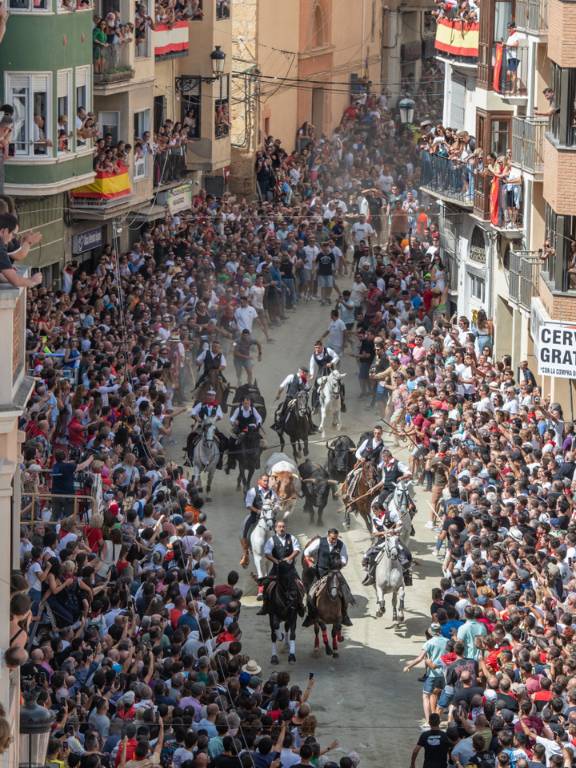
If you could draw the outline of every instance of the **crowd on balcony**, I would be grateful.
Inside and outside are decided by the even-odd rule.
[[[445,18],[451,20],[459,20],[463,22],[472,23],[478,22],[480,17],[480,3],[475,0],[434,0],[435,9],[431,13],[437,18]]]
[[[122,65],[122,52],[135,38],[135,29],[133,23],[122,23],[120,13],[115,11],[110,11],[103,17],[95,16],[93,32],[93,52],[94,74],[101,75],[118,70]]]
[[[202,0],[159,0],[155,5],[155,19],[157,24],[172,26],[176,21],[197,20],[202,20],[204,13]]]
[[[513,163],[510,149],[503,155],[484,153],[483,149],[476,146],[476,140],[466,131],[459,131],[441,124],[434,126],[426,121],[423,125],[423,131],[419,143],[421,158],[421,184],[473,205],[476,192],[484,193],[487,188],[490,196],[490,217],[494,226],[517,230],[522,222],[522,173]]]

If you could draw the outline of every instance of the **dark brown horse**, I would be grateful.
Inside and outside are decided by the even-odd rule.
[[[208,391],[212,388],[216,393],[216,401],[221,407],[223,412],[227,413],[227,400],[230,389],[229,385],[220,374],[218,370],[212,369],[207,374],[205,378],[197,385],[194,398],[198,401],[203,401]]]
[[[369,461],[357,464],[340,487],[340,493],[345,506],[344,523],[346,527],[350,527],[350,509],[362,518],[369,532],[371,532],[370,512],[371,504],[378,492],[380,485],[376,463]]]
[[[314,631],[315,635],[314,648],[316,653],[320,646],[319,636],[321,632],[326,654],[335,658],[339,657],[339,648],[338,643],[342,641],[342,620],[344,615],[342,587],[341,582],[342,576],[339,570],[333,570],[328,573],[322,586],[314,595],[312,602],[315,608]],[[316,569],[308,567],[303,572],[303,581],[309,596],[311,586],[316,582]],[[327,628],[331,626],[331,634],[332,644],[330,645]]]

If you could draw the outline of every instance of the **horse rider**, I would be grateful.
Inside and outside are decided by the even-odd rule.
[[[197,389],[207,378],[212,370],[216,370],[219,378],[225,387],[228,384],[223,374],[223,372],[228,364],[222,350],[221,344],[217,341],[213,341],[212,344],[207,344],[203,350],[197,357],[196,361],[199,366],[203,365],[203,371],[196,385]]]
[[[272,565],[268,578],[276,578],[278,575],[278,567],[281,562],[286,563],[289,568],[289,574],[298,577],[294,562],[301,551],[299,542],[295,537],[287,532],[285,520],[278,520],[275,525],[275,532],[273,536],[269,538],[264,547],[264,554],[266,558]],[[268,613],[267,596],[267,592],[265,589],[263,593],[264,601],[256,615],[264,615]]]
[[[392,533],[399,535],[401,528],[401,519],[397,510],[390,509],[386,506],[384,494],[380,494],[374,500],[371,506],[370,517],[372,529],[372,534],[377,540],[365,553],[362,563],[367,572],[362,582],[363,585],[368,586],[374,584],[378,556],[385,545],[386,536]],[[404,584],[409,587],[412,583],[412,577],[410,569],[412,561],[412,556],[410,552],[397,538],[398,558],[403,571]]]
[[[373,466],[375,475],[379,463],[381,454],[384,448],[383,435],[383,428],[380,424],[376,424],[373,429],[373,434],[360,443],[356,451],[355,456],[357,463],[350,472],[347,478],[347,484],[350,490],[354,488],[362,472],[363,465],[370,462]]]
[[[263,424],[263,420],[258,410],[254,407],[253,402],[249,397],[244,397],[242,402],[234,411],[230,416],[230,420],[232,427],[233,437],[230,438],[228,446],[228,460],[226,472],[233,468],[235,461],[235,452],[238,447],[238,436],[251,430],[259,431]]]
[[[274,490],[269,487],[269,475],[263,474],[258,480],[256,485],[248,490],[245,497],[245,507],[249,511],[244,521],[241,540],[242,554],[240,565],[244,568],[248,567],[250,559],[250,550],[249,537],[251,529],[257,524],[260,514],[265,502],[274,505],[279,504],[278,496]]]
[[[310,388],[309,379],[309,371],[307,367],[300,366],[296,374],[289,374],[280,384],[275,400],[279,400],[284,392],[284,401],[276,408],[274,423],[271,428],[274,429],[283,423],[289,403],[302,391],[308,392]]]
[[[193,417],[192,436],[195,445],[198,440],[200,433],[198,426],[203,424],[206,418],[212,419],[215,423],[222,420],[224,416],[220,405],[216,399],[216,392],[212,387],[205,392],[203,399],[195,404],[189,413]],[[216,428],[215,434],[220,450],[220,459],[217,467],[220,469],[222,465],[223,454],[229,445],[226,436]]]
[[[330,528],[325,537],[318,537],[308,544],[304,551],[304,557],[314,561],[313,572],[313,581],[308,587],[308,592],[312,584],[334,570],[339,570],[348,564],[348,555],[346,546],[339,536],[339,531],[335,528]],[[308,614],[302,625],[306,627],[313,625],[317,617],[317,611],[311,600],[308,600]],[[346,626],[353,626],[348,614],[346,598],[342,597],[342,610],[343,614],[342,623]]]
[[[382,487],[381,494],[385,500],[394,491],[397,483],[404,480],[410,480],[412,475],[408,466],[402,462],[393,457],[392,453],[389,448],[383,447],[380,453],[380,460],[378,467],[382,472]]]
[[[312,393],[312,408],[314,412],[319,408],[319,396],[317,380],[321,377],[327,375],[338,366],[340,359],[337,353],[329,347],[325,346],[321,340],[317,340],[314,345],[314,349],[310,359],[310,373],[311,379],[314,383],[314,387]],[[345,411],[344,394],[344,389],[342,384],[340,384],[340,394],[342,410]]]

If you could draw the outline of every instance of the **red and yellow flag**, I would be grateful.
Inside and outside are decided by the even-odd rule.
[[[129,169],[125,168],[121,173],[97,172],[94,180],[90,183],[75,189],[71,192],[73,197],[99,199],[108,200],[130,195],[132,191],[128,170]]]

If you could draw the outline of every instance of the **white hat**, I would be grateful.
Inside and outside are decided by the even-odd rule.
[[[254,659],[250,659],[246,664],[242,666],[242,671],[247,673],[253,676],[261,674],[262,669]]]

